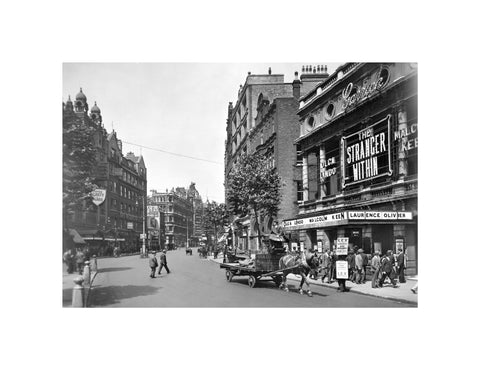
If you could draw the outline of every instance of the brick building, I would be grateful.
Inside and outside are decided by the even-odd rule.
[[[146,214],[145,202],[147,183],[147,170],[142,156],[136,156],[131,152],[124,156],[122,152],[122,144],[115,131],[108,133],[103,126],[101,112],[95,102],[89,113],[87,98],[81,88],[73,103],[69,98],[63,105],[63,122],[64,128],[76,120],[95,129],[92,139],[96,153],[96,162],[94,170],[94,183],[101,189],[105,190],[105,199],[98,207],[89,200],[85,200],[81,208],[71,214],[67,215],[68,228],[75,229],[87,243],[89,248],[98,255],[110,254],[114,246],[118,246],[124,252],[138,251],[141,244],[140,235],[143,231]]]
[[[298,216],[284,222],[285,232],[299,231],[301,242],[307,247],[315,245],[322,249],[334,249],[337,237],[349,237],[349,247],[361,247],[369,254],[402,248],[407,252],[409,272],[415,273],[417,268],[418,243],[417,238],[417,148],[418,144],[417,95],[417,66],[413,63],[346,63],[338,68],[332,75],[300,99],[299,119],[300,125],[300,136],[296,141],[302,161],[303,200],[300,204]]]
[[[299,170],[293,165],[296,157],[296,150],[292,141],[299,136],[298,119],[295,114],[298,108],[298,100],[301,95],[309,91],[316,85],[328,77],[326,66],[319,67],[303,66],[300,80],[297,73],[294,81],[290,83],[284,83],[284,74],[271,74],[271,69],[267,75],[253,75],[249,73],[244,85],[240,85],[236,104],[229,103],[226,129],[227,135],[225,154],[225,184],[229,173],[236,164],[240,156],[244,154],[249,154],[259,151],[271,159],[272,166],[277,168],[286,186],[282,191],[282,201],[278,218],[291,217],[296,213],[297,186],[296,177],[300,180]],[[253,249],[257,248],[256,234],[252,231],[256,229],[250,216],[235,220],[234,245],[240,249]],[[269,233],[273,220],[263,220],[261,227],[265,233]]]

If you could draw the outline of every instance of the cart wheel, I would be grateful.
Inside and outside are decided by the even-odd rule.
[[[230,270],[226,270],[226,278],[228,282],[231,282],[233,277],[233,273]]]
[[[248,284],[250,288],[254,288],[255,284],[256,284],[257,280],[254,275],[249,275],[248,282]]]

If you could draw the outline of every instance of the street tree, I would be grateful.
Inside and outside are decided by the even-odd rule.
[[[204,210],[204,214],[205,230],[207,234],[214,237],[215,247],[217,247],[218,239],[218,234],[223,231],[225,226],[228,225],[228,217],[224,203],[218,203],[214,201],[210,202],[208,200],[206,206]]]
[[[93,144],[93,136],[96,130],[93,126],[86,124],[82,118],[71,115],[67,116],[64,115],[63,120],[63,204],[64,228],[68,233],[68,215],[76,210],[82,209],[83,202],[92,198],[90,196],[91,191],[97,187],[94,183],[94,168],[96,161],[96,150]]]
[[[257,230],[258,245],[261,246],[260,216],[276,217],[281,199],[280,191],[281,187],[281,179],[276,168],[272,167],[264,156],[259,153],[253,153],[255,154],[242,156],[238,164],[232,170],[227,178],[227,202],[229,206],[229,212],[238,217],[243,217],[250,214],[254,217],[255,223]]]

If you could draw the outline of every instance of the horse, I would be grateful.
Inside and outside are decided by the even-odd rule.
[[[279,269],[284,270],[282,276],[282,282],[279,287],[281,290],[282,288],[287,292],[289,291],[288,287],[286,283],[286,278],[288,274],[292,273],[301,276],[301,280],[299,288],[299,293],[303,294],[304,292],[302,288],[305,282],[307,286],[307,292],[306,292],[309,297],[312,297],[312,293],[310,289],[310,285],[307,279],[307,275],[311,272],[312,269],[316,271],[318,267],[318,259],[319,258],[314,257],[310,259],[310,265],[307,265],[305,260],[302,262],[302,255],[295,256],[287,254],[281,257],[279,261]],[[315,258],[317,267],[313,266],[315,265]]]

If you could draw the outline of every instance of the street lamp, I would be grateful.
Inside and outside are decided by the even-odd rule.
[[[141,195],[142,201],[142,223],[143,227],[142,242],[142,252],[140,257],[143,258],[147,257],[146,256],[146,242],[145,223],[145,196]],[[138,207],[138,198],[137,196],[136,204]]]

